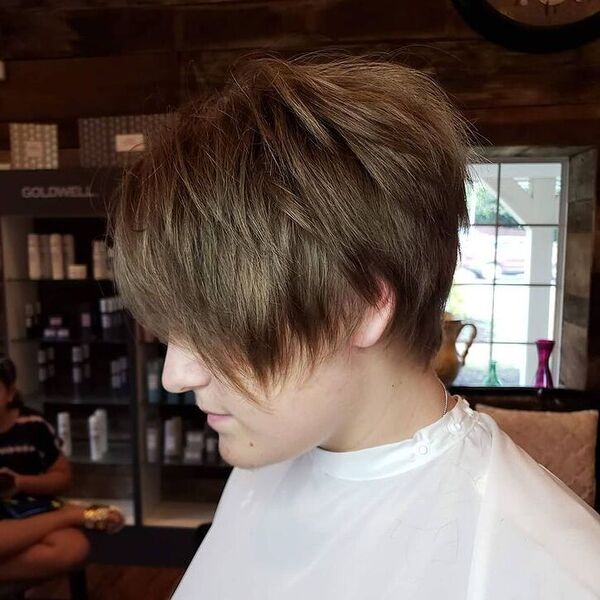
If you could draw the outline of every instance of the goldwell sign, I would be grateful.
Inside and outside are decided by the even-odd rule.
[[[21,189],[21,198],[90,198],[97,197],[98,194],[93,193],[90,186],[69,185],[67,186],[23,186]]]

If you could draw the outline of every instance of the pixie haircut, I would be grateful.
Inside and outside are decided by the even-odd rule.
[[[145,153],[126,171],[112,208],[109,231],[113,241],[115,278],[123,300],[136,319],[162,339],[186,346],[203,360],[216,377],[246,391],[245,380],[267,385],[289,374],[291,365],[313,366],[356,331],[366,308],[381,302],[383,288],[393,300],[393,315],[384,340],[399,339],[410,356],[425,367],[435,355],[441,341],[441,319],[456,265],[459,247],[459,230],[469,222],[465,199],[469,129],[438,86],[421,72],[386,60],[347,57],[286,60],[271,57],[248,59],[236,67],[221,93],[188,101],[147,144]]]

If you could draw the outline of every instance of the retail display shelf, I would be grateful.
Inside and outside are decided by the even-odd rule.
[[[132,500],[123,499],[101,498],[96,497],[92,498],[79,498],[65,497],[64,500],[70,503],[82,506],[88,506],[94,504],[109,505],[114,506],[122,512],[125,518],[125,524],[129,526],[135,525],[133,502]]]
[[[185,528],[195,528],[202,524],[211,523],[214,518],[217,504],[208,502],[203,503],[171,502],[160,502],[152,508],[144,519],[144,524],[150,526]]]

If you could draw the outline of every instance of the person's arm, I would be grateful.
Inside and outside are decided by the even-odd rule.
[[[0,567],[2,561],[19,553],[42,540],[46,536],[54,531],[70,527],[81,527],[84,523],[84,507],[72,505],[68,505],[57,510],[22,519],[14,519],[0,520]]]
[[[72,481],[72,471],[71,466],[68,460],[63,454],[59,455],[52,465],[45,473],[37,475],[25,475],[15,474],[15,483],[16,493],[22,493],[34,495],[55,495],[64,493],[69,487]]]

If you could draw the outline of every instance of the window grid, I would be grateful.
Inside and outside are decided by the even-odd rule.
[[[558,363],[557,356],[559,352],[558,325],[562,311],[562,302],[560,302],[559,293],[562,283],[562,270],[564,250],[564,220],[566,208],[564,201],[567,181],[565,161],[555,160],[539,161],[516,160],[512,161],[496,161],[497,168],[495,186],[495,213],[493,223],[487,222],[477,223],[477,215],[474,211],[470,227],[476,226],[493,228],[493,265],[499,265],[498,258],[499,234],[501,230],[519,229],[525,227],[531,230],[546,227],[551,227],[557,230],[557,240],[556,273],[548,283],[511,282],[498,281],[498,275],[495,269],[490,283],[454,282],[452,287],[467,289],[469,286],[481,288],[491,288],[491,303],[489,319],[489,340],[480,341],[476,338],[474,346],[487,346],[487,360],[488,366],[494,355],[494,347],[504,347],[509,346],[535,348],[535,342],[525,341],[495,340],[497,289],[502,287],[506,289],[516,286],[527,288],[548,288],[549,292],[549,327],[553,330],[553,338],[557,342],[552,359],[552,366],[556,367]],[[529,224],[526,219],[521,223],[501,223],[501,197],[503,178],[502,168],[504,163],[516,162],[524,164],[528,162],[537,163],[546,162],[560,165],[560,174],[557,178],[556,194],[558,189],[558,223],[542,222]],[[533,385],[533,381],[525,381],[519,385]],[[470,382],[469,385],[480,385],[482,382]],[[553,315],[552,326],[550,323]]]

